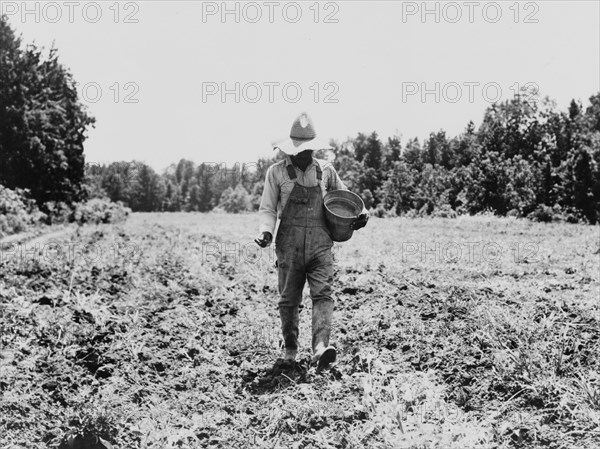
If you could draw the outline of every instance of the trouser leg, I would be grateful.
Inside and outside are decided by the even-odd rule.
[[[299,323],[299,310],[297,306],[283,306],[279,305],[279,310],[281,325],[285,348],[286,350],[297,351],[298,345]]]
[[[318,256],[309,266],[307,272],[307,277],[309,284],[313,306],[312,311],[312,348],[315,353],[320,346],[329,346],[334,306],[334,301],[332,295],[333,271],[333,264],[331,252],[329,249]]]
[[[286,350],[296,351],[298,346],[299,320],[299,308],[302,298],[302,292],[306,277],[303,267],[298,266],[293,260],[287,260],[278,257],[278,271],[280,299],[278,305],[280,315],[283,338]]]
[[[332,300],[322,300],[315,302],[313,300],[312,321],[312,343],[313,353],[318,351],[319,347],[325,347],[329,346],[331,331],[331,326],[334,308],[334,304]]]

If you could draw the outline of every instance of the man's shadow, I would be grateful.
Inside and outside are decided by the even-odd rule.
[[[249,370],[242,376],[242,383],[243,387],[253,394],[259,395],[279,391],[300,383],[310,383],[310,377],[309,373],[310,365],[310,356],[293,362],[286,362],[281,358],[277,360],[273,366],[256,372]]]

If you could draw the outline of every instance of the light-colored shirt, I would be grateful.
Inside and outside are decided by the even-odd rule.
[[[259,210],[260,223],[259,232],[270,232],[274,237],[274,232],[277,220],[281,215],[294,186],[295,181],[300,185],[306,187],[312,187],[317,186],[317,177],[316,164],[320,165],[322,171],[321,190],[323,197],[328,191],[335,190],[348,190],[339,177],[334,167],[329,161],[313,159],[304,172],[291,164],[291,158],[287,155],[284,160],[278,162],[270,166],[266,174],[265,183]],[[291,180],[287,171],[287,165],[292,165],[296,173],[296,180]]]

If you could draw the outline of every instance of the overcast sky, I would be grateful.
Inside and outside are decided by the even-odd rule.
[[[517,86],[527,85],[556,100],[559,108],[565,110],[572,97],[586,103],[589,96],[600,90],[600,6],[598,1],[483,2],[407,2],[396,1],[280,2],[228,2],[229,14],[222,16],[222,2],[162,1],[128,2],[27,2],[25,12],[22,2],[3,1],[1,5],[16,33],[22,33],[24,41],[50,47],[54,41],[63,63],[73,72],[83,98],[97,122],[86,143],[86,161],[142,160],[159,170],[183,157],[199,162],[248,162],[271,152],[270,142],[288,136],[293,119],[304,110],[313,117],[319,135],[341,141],[360,132],[377,131],[382,138],[401,133],[403,145],[409,137],[423,137],[442,128],[451,136],[461,132],[470,119],[479,125],[485,109],[495,99],[511,99]],[[222,98],[223,87],[230,92]]]

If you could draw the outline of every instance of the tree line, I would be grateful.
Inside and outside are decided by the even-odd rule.
[[[462,133],[451,138],[442,130],[432,133],[422,144],[416,139],[409,139],[402,148],[398,138],[391,138],[383,144],[375,133],[367,136],[360,134],[352,143],[353,152],[349,147],[336,155],[337,167],[349,179],[356,181],[350,184],[367,202],[381,210],[390,210],[397,214],[416,212],[420,214],[473,214],[486,211],[499,215],[510,215],[530,217],[540,220],[550,220],[554,216],[572,221],[598,222],[600,217],[600,93],[591,96],[587,108],[573,99],[567,112],[558,111],[554,102],[546,98],[535,101],[523,101],[519,97],[491,106],[485,111],[482,123],[477,129],[471,121]]]
[[[547,221],[555,220],[600,222],[600,93],[596,93],[584,104],[573,99],[566,111],[560,111],[552,100],[526,95],[492,105],[485,110],[480,126],[470,121],[461,134],[451,137],[442,130],[433,132],[422,142],[415,138],[402,141],[402,135],[382,140],[376,132],[358,135],[341,142],[332,142],[333,150],[318,152],[317,156],[332,163],[349,188],[363,198],[367,206],[380,216],[451,216],[488,212]],[[282,155],[230,167],[209,163],[199,164],[183,159],[159,173],[141,161],[95,164],[84,159],[85,131],[96,122],[80,101],[70,71],[59,62],[56,49],[52,48],[47,56],[33,44],[24,46],[2,16],[0,23],[0,209],[5,216],[13,214],[15,222],[24,223],[32,199],[49,222],[55,216],[68,216],[76,205],[93,198],[121,202],[135,211],[211,211],[240,212],[258,210],[266,169]],[[97,199],[94,208],[100,215],[111,210],[111,206]],[[6,229],[18,226],[5,224]]]
[[[548,98],[524,101],[519,97],[488,107],[479,128],[471,121],[459,135],[450,138],[443,130],[431,133],[422,143],[415,137],[402,144],[400,135],[382,141],[376,133],[358,135],[343,142],[332,142],[333,151],[319,151],[316,156],[331,162],[349,188],[360,195],[367,206],[380,216],[399,215],[420,215],[451,216],[484,212],[532,218],[544,221],[556,219],[597,223],[600,219],[600,93],[592,96],[586,106],[573,99],[567,111],[559,111]],[[271,159],[259,159],[256,163],[230,166],[207,163],[198,164],[184,158],[159,174],[143,162],[117,162],[107,165],[89,166],[86,179],[94,195],[107,197],[114,201],[122,201],[135,211],[208,211],[216,208],[229,212],[258,210],[267,167],[278,159],[279,155]]]

